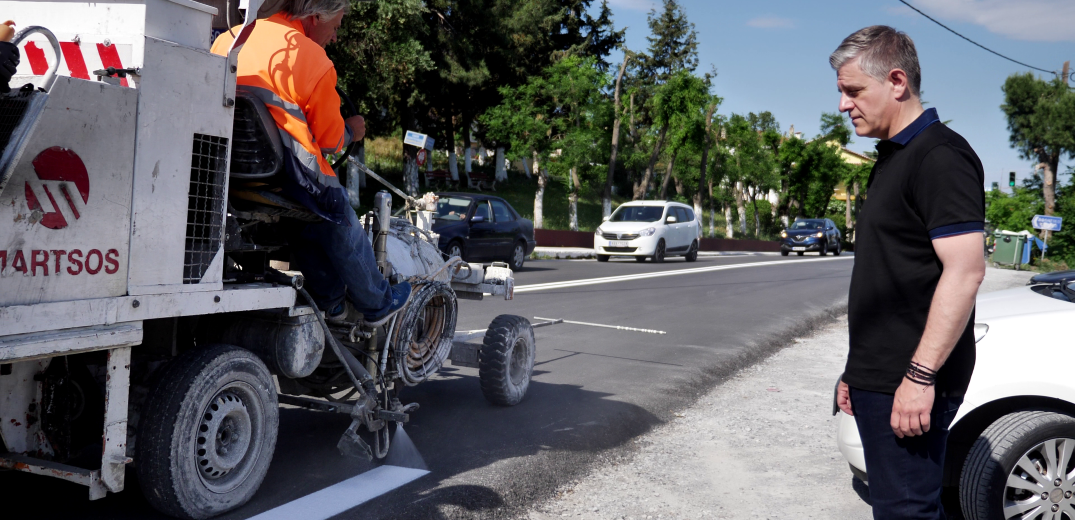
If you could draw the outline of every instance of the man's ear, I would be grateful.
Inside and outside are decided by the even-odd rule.
[[[893,86],[893,94],[896,99],[903,99],[910,96],[909,79],[905,71],[901,69],[897,68],[890,71],[887,79]]]

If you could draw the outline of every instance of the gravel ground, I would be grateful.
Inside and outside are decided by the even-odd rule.
[[[559,518],[652,520],[709,518],[746,519],[871,519],[864,485],[853,479],[834,442],[838,418],[832,415],[833,384],[843,367],[847,346],[846,315],[809,336],[801,338],[763,362],[746,369],[726,383],[713,389],[690,407],[675,414],[676,419],[634,440],[628,449],[613,450],[607,462],[596,467],[586,478],[560,487],[555,498],[538,504],[523,519],[548,520]],[[989,269],[980,293],[1024,285],[1033,272]]]

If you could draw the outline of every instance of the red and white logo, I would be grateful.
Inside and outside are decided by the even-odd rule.
[[[30,211],[42,211],[43,215],[39,222],[44,226],[51,229],[65,229],[69,224],[61,209],[61,205],[70,209],[71,216],[77,220],[81,216],[74,197],[80,197],[83,206],[88,202],[89,188],[89,179],[86,167],[78,155],[71,150],[59,147],[51,147],[41,152],[32,162],[37,177],[41,182],[41,186],[47,200],[47,207],[36,195],[29,181],[25,182],[25,193]],[[73,184],[75,193],[69,188]]]

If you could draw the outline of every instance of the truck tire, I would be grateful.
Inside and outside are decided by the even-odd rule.
[[[531,378],[536,356],[536,345],[533,329],[529,321],[522,317],[511,315],[500,315],[493,320],[486,333],[479,355],[479,378],[482,391],[487,400],[495,405],[512,406],[519,403],[526,394]]]
[[[1047,473],[1056,473],[1048,453],[1050,444],[1055,449],[1060,448],[1063,439],[1075,444],[1075,418],[1058,413],[1039,411],[1024,411],[1005,415],[990,425],[974,443],[962,469],[959,490],[961,508],[967,520],[990,520],[1004,517],[1005,506],[1014,504],[1013,499],[1032,505],[1035,501],[1046,518],[1052,518],[1051,508],[1055,505],[1062,510],[1071,511],[1071,504],[1075,497],[1065,496],[1064,489],[1054,484],[1055,475],[1041,475],[1037,468],[1045,469]],[[1066,474],[1071,471],[1072,458],[1069,454],[1065,468],[1059,468],[1063,486],[1068,486]],[[1021,486],[1012,487],[1012,477],[1016,477]],[[1050,457],[1057,461],[1057,454],[1054,450]],[[1035,470],[1033,474],[1026,471],[1027,466]],[[1047,498],[1041,499],[1041,493],[1045,493]],[[1029,460],[1019,464],[1026,456]],[[1026,518],[1038,517],[1036,513]]]
[[[266,474],[275,449],[278,427],[278,404],[272,376],[263,362],[251,352],[232,345],[211,345],[183,354],[164,367],[142,410],[140,430],[136,445],[137,473],[144,494],[151,506],[168,515],[188,519],[205,519],[239,507],[252,498]]]

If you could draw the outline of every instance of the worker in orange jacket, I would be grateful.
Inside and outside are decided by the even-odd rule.
[[[276,176],[285,194],[326,220],[300,226],[288,233],[293,256],[306,278],[306,287],[333,322],[352,323],[360,319],[372,325],[383,324],[410,299],[411,286],[405,282],[392,286],[378,270],[370,242],[348,201],[348,196],[323,154],[341,152],[349,143],[364,138],[366,124],[360,115],[344,120],[340,112],[340,99],[335,90],[337,80],[336,69],[324,50],[325,46],[336,41],[337,31],[349,7],[349,0],[290,0],[282,11],[258,21],[239,52],[237,78],[238,88],[251,93],[265,103],[277,125],[285,148],[283,171]],[[234,41],[231,31],[220,34],[211,51],[225,56]]]

